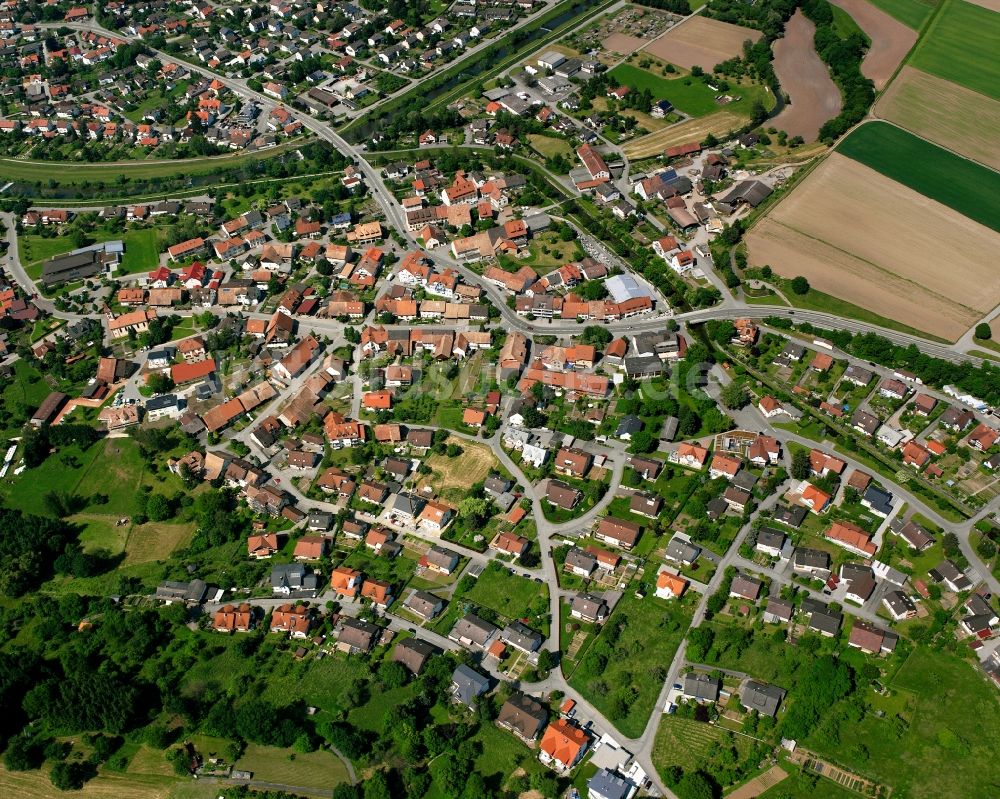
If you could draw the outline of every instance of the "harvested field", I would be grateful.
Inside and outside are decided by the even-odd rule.
[[[946,4],[935,18],[909,60],[913,66],[981,93],[996,100],[1000,100],[1000,41],[1000,14],[983,7],[958,0],[945,0]]]
[[[484,480],[489,473],[498,467],[499,463],[488,446],[451,436],[447,442],[457,444],[463,448],[463,453],[455,458],[433,454],[424,461],[433,471],[420,482],[419,488],[429,485],[433,487],[434,491],[450,501],[460,501],[473,483]]]
[[[774,68],[783,92],[790,98],[789,104],[770,122],[777,128],[786,131],[790,137],[800,136],[807,142],[817,139],[821,126],[840,112],[842,103],[840,91],[831,79],[827,66],[821,61],[814,48],[815,25],[805,17],[801,10],[797,10],[786,25],[784,37],[773,42]]]
[[[912,327],[954,341],[1000,302],[1000,275],[982,255],[1000,248],[999,234],[835,152],[752,230],[746,239],[752,265],[768,264],[784,277],[805,276],[816,289]],[[946,269],[938,259],[926,257],[928,253],[948,253]]]
[[[745,122],[745,117],[729,111],[720,111],[700,118],[685,121],[626,143],[622,148],[624,154],[631,159],[660,155],[666,148],[690,142],[700,142],[710,133],[721,138],[730,131],[739,128]]]
[[[606,51],[617,53],[623,56],[628,55],[645,45],[649,40],[643,38],[620,33],[615,33],[607,37],[603,42],[603,46]]]
[[[997,146],[996,131],[1000,129],[1000,103],[971,90],[906,65],[875,105],[874,114],[879,117],[891,121],[920,136],[931,140],[948,149],[994,168],[1000,170],[1000,150]],[[934,113],[928,113],[926,109],[934,109]]]
[[[977,164],[886,122],[875,121],[857,127],[840,142],[837,151],[866,165],[931,199],[943,204],[973,220],[1000,233],[1000,173]]]
[[[1000,0],[968,0],[970,3],[992,11],[1000,13]]]
[[[98,777],[86,783],[82,790],[72,792],[74,796],[84,799],[165,799],[172,794],[172,788],[179,783],[179,779],[140,775],[101,773]],[[22,799],[57,799],[68,795],[52,786],[47,769],[21,772],[13,772],[0,765],[0,796],[16,796]],[[202,796],[213,796],[213,791],[205,791]],[[216,796],[218,792],[218,786],[214,786]]]
[[[697,15],[676,26],[645,48],[646,52],[679,66],[689,69],[696,65],[709,71],[717,64],[742,53],[743,42],[747,40],[758,41],[763,34],[759,31]]]
[[[882,90],[917,39],[916,32],[865,0],[832,0],[833,4],[847,12],[861,28],[871,41],[870,48],[862,63],[861,69],[863,74],[874,82],[876,91]]]

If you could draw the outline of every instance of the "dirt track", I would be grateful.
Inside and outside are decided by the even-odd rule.
[[[746,238],[752,265],[768,264],[784,277],[805,276],[814,288],[912,327],[954,341],[1000,302],[1000,274],[982,254],[1000,250],[999,234],[835,152],[765,218]]]
[[[830,77],[828,69],[815,52],[813,41],[816,26],[803,15],[802,10],[797,10],[786,25],[784,37],[773,42],[774,68],[783,91],[790,99],[790,104],[771,122],[777,129],[786,131],[790,137],[801,136],[807,142],[817,139],[821,126],[840,112],[842,105],[840,92]]]
[[[834,4],[846,11],[862,29],[871,41],[871,46],[862,63],[861,70],[864,76],[870,78],[874,83],[877,91],[883,88],[918,38],[916,32],[865,0],[830,0]]]
[[[686,20],[668,31],[643,49],[650,54],[687,69],[697,65],[709,71],[717,64],[742,53],[743,42],[749,40],[756,42],[761,38],[762,32],[704,17],[698,16]]]

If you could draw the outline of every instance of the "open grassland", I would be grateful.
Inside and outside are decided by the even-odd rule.
[[[528,137],[530,146],[540,154],[547,158],[554,157],[561,154],[570,159],[574,158],[574,151],[572,146],[567,140],[560,138],[538,134],[530,134]]]
[[[208,799],[219,795],[219,787],[209,785],[193,786],[176,778],[151,775],[121,774],[102,772],[78,791],[71,794],[80,799],[183,799]],[[0,763],[0,796],[22,799],[61,799],[68,794],[57,789],[51,783],[46,770],[10,772]]]
[[[128,566],[166,559],[174,550],[188,542],[194,531],[194,523],[150,523],[134,526],[130,533],[125,547],[126,553],[124,564]]]
[[[481,606],[488,608],[509,619],[530,618],[529,626],[539,627],[533,617],[540,613],[544,614],[548,608],[548,589],[544,583],[537,583],[526,577],[511,574],[505,566],[491,564],[480,575],[471,589],[463,595],[463,599],[467,599]]]
[[[668,78],[655,74],[651,69],[645,69],[629,64],[621,64],[611,71],[610,76],[621,84],[637,90],[649,89],[656,100],[667,99],[680,111],[692,117],[703,117],[724,108],[728,112],[749,114],[754,101],[759,99],[767,108],[773,104],[773,99],[764,87],[751,84],[732,85],[727,94],[740,99],[722,106],[715,100],[719,92],[712,89],[700,79],[689,76]]]
[[[871,0],[872,4],[914,30],[918,30],[937,5],[937,0]]]
[[[835,6],[850,15],[870,41],[869,49],[862,62],[861,69],[864,76],[869,78],[874,82],[876,91],[883,89],[916,41],[917,35],[915,31],[866,0],[834,0]]]
[[[421,486],[430,485],[437,493],[446,495],[453,494],[459,499],[463,498],[470,486],[485,479],[490,472],[498,468],[499,462],[487,446],[452,437],[449,441],[462,447],[463,453],[454,459],[444,455],[432,454],[424,461],[433,471],[421,481]]]
[[[324,750],[308,753],[297,753],[286,749],[250,744],[237,764],[237,768],[252,771],[254,780],[303,788],[315,788],[318,795],[328,796],[335,785],[347,781],[348,777],[345,766],[332,752]]]
[[[1000,275],[983,253],[995,252],[1000,244],[1000,235],[840,154],[834,153],[768,215],[762,223],[752,229],[746,241],[752,265],[770,264],[784,278],[803,274],[817,290],[949,340],[955,340],[1000,302]],[[927,254],[947,254],[946,262]]]
[[[98,228],[87,235],[96,243],[112,240],[121,240],[126,248],[117,273],[126,274],[150,270],[157,266],[160,252],[166,248],[166,228],[141,228],[118,232],[103,228]],[[75,249],[72,235],[45,237],[33,234],[18,236],[19,257],[30,277],[38,279],[41,275],[44,262],[55,256]]]
[[[570,684],[599,709],[625,736],[636,737],[642,735],[651,713],[660,711],[654,707],[665,675],[690,622],[692,608],[677,601],[668,603],[650,596],[640,599],[630,591],[626,591],[608,620],[569,679]]]
[[[744,40],[758,41],[763,34],[759,31],[701,16],[696,16],[674,27],[646,47],[644,51],[672,63],[689,69],[696,64],[709,72],[716,64],[741,54]]]
[[[692,142],[700,142],[706,138],[709,133],[721,138],[733,130],[740,128],[745,123],[745,117],[727,110],[723,110],[700,118],[688,120],[623,144],[622,150],[626,157],[633,159],[645,158],[662,154],[666,148]]]
[[[904,711],[908,725],[901,738],[891,731],[893,712],[881,719],[869,713],[859,722],[841,726],[841,746],[834,751],[820,753],[847,767],[872,776],[893,788],[893,794],[918,799],[963,799],[997,796],[995,756],[1000,749],[1000,717],[995,689],[979,675],[972,664],[950,654],[923,647],[914,650],[889,684],[890,689],[908,700],[905,704],[911,711]],[[862,761],[851,741],[865,741],[869,753]]]
[[[1000,149],[997,145],[997,132],[1000,128],[1000,101],[992,100],[976,92],[906,65],[876,104],[874,110],[875,115],[895,123],[950,150],[1000,170]]]
[[[1000,232],[1000,173],[983,167],[885,122],[872,122],[855,129],[837,146],[839,152],[987,227]]]
[[[291,144],[280,145],[264,152],[244,153],[178,160],[156,160],[119,162],[100,164],[30,161],[14,159],[0,159],[0,172],[6,180],[35,181],[47,182],[58,175],[57,182],[63,185],[73,185],[98,181],[114,183],[123,176],[136,179],[147,179],[211,173],[278,156],[289,150],[302,146],[302,141]]]
[[[979,92],[1000,101],[1000,13],[959,0],[944,0],[947,4],[933,21],[911,57],[910,63],[916,67]]]
[[[843,103],[840,92],[830,76],[829,70],[816,53],[813,42],[816,26],[798,9],[787,23],[784,36],[773,43],[774,69],[783,91],[789,98],[789,103],[772,121],[774,127],[787,132],[790,137],[800,136],[807,142],[818,138],[819,130],[825,122],[839,114]]]

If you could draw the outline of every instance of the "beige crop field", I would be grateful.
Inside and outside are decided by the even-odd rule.
[[[784,93],[790,98],[790,102],[771,122],[777,129],[786,131],[790,137],[800,136],[807,142],[815,141],[824,122],[838,115],[842,106],[841,92],[832,80],[827,67],[817,54],[814,47],[815,25],[798,9],[786,24],[784,36],[773,43],[774,69]]]
[[[871,46],[862,63],[861,70],[864,76],[870,78],[874,83],[877,91],[884,87],[917,39],[916,32],[866,0],[833,0],[833,3],[848,13],[871,40]]]
[[[668,147],[693,142],[699,142],[705,139],[708,133],[720,137],[732,130],[740,128],[746,121],[746,117],[725,110],[685,121],[628,142],[621,147],[627,158],[643,158],[661,154]]]
[[[906,65],[874,107],[874,114],[957,153],[1000,170],[1000,149],[996,132],[1000,129],[1000,102],[959,85]]]
[[[971,4],[977,5],[992,11],[1000,12],[1000,0],[968,0]]]
[[[685,21],[671,29],[645,48],[646,52],[682,67],[688,68],[697,65],[708,71],[719,63],[742,53],[743,42],[747,40],[758,41],[763,34],[759,31],[704,17],[698,16]]]
[[[1000,273],[984,253],[996,252],[1000,244],[999,234],[835,152],[747,235],[748,252],[752,265],[770,264],[778,274],[790,278],[801,274],[816,289],[928,333],[954,341],[1000,302]]]

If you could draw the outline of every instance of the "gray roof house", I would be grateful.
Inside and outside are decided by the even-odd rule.
[[[342,620],[342,628],[338,638],[338,649],[351,653],[366,652],[370,651],[380,635],[380,631],[378,627],[366,621],[349,617]]]
[[[617,773],[606,768],[600,768],[587,783],[589,799],[627,799],[634,791],[636,786],[628,780]]]
[[[441,650],[426,641],[420,639],[410,638],[400,642],[395,646],[390,660],[400,663],[413,674],[419,674],[425,664],[429,658]]]
[[[452,679],[451,691],[456,700],[471,708],[475,698],[487,691],[490,685],[488,678],[465,665],[461,663],[454,672]]]
[[[694,563],[701,553],[701,549],[689,541],[675,535],[671,540],[668,545],[665,552],[665,557],[669,560],[687,565]]]
[[[752,680],[748,680],[744,687],[741,696],[741,703],[745,709],[752,711],[756,710],[759,714],[774,717],[782,700],[787,692],[779,687]]]
[[[578,593],[571,601],[571,616],[589,622],[602,622],[608,615],[609,609],[603,597],[594,594]]]
[[[472,613],[468,613],[457,621],[449,634],[449,638],[467,647],[485,648],[496,634],[499,628]]]
[[[720,683],[718,679],[703,673],[692,672],[684,676],[683,687],[683,697],[688,698],[693,698],[700,702],[718,700],[720,691]]]
[[[270,581],[273,593],[277,594],[303,596],[316,596],[318,585],[317,576],[302,563],[292,563],[290,564],[275,564],[272,569]]]
[[[526,653],[535,652],[540,648],[544,640],[542,635],[518,621],[513,621],[504,628],[500,634],[501,640]]]
[[[421,590],[414,590],[407,599],[404,604],[405,609],[425,620],[429,620],[433,618],[442,611],[445,603],[444,600],[429,592]]]

